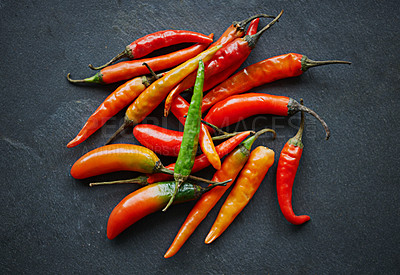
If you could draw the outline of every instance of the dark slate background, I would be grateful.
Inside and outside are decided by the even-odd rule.
[[[399,105],[400,71],[399,6],[398,1],[258,1],[121,1],[1,1],[0,6],[0,89],[2,96],[0,103],[1,197],[1,273],[36,273],[153,274],[157,273],[234,274],[379,274],[399,274],[400,255],[399,182]],[[257,13],[278,14],[281,9],[285,9],[282,19],[262,37],[243,67],[273,56],[290,52],[302,53],[315,60],[340,59],[352,61],[352,66],[338,65],[314,68],[300,77],[283,80],[254,89],[259,92],[290,96],[298,100],[303,97],[305,104],[316,111],[326,120],[332,131],[331,140],[325,141],[322,127],[308,115],[304,139],[305,149],[295,183],[293,201],[295,212],[309,214],[312,220],[303,226],[292,226],[285,221],[279,209],[275,189],[276,165],[282,145],[297,132],[300,114],[289,118],[266,116],[253,117],[228,129],[275,127],[279,137],[273,142],[268,134],[259,139],[254,146],[265,145],[275,150],[276,160],[253,199],[224,234],[211,245],[205,245],[204,240],[222,204],[222,200],[195,232],[178,254],[169,259],[162,258],[194,203],[174,206],[166,213],[156,213],[143,219],[112,241],[106,239],[106,223],[111,210],[123,197],[139,187],[131,185],[88,188],[90,180],[80,181],[73,179],[69,173],[71,166],[81,155],[101,145],[122,122],[124,111],[80,146],[67,150],[66,145],[76,134],[93,111],[118,86],[72,85],[65,78],[68,71],[76,78],[91,76],[93,72],[86,66],[90,63],[103,64],[136,38],[163,29],[182,29],[214,34],[217,39],[234,20],[241,20]],[[146,121],[173,129],[183,129],[174,117],[161,118],[162,108],[157,108]],[[119,179],[138,175],[127,172],[101,176],[91,180]],[[137,143],[129,130],[118,142]],[[198,174],[211,179],[214,171],[210,168]],[[174,158],[161,158],[166,165]],[[262,19],[261,27],[269,21]]]

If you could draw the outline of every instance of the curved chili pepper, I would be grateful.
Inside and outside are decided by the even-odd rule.
[[[113,239],[127,228],[146,216],[162,209],[167,203],[171,197],[175,189],[174,187],[175,183],[174,181],[156,183],[139,189],[124,198],[112,211],[108,220],[107,229],[107,236],[109,239]],[[186,182],[179,188],[174,201],[175,204],[189,201],[197,199],[203,194],[216,186],[221,185],[220,182],[205,188]]]
[[[127,46],[126,46],[124,51],[119,54],[107,63],[103,65],[98,67],[94,67],[93,65],[89,64],[90,69],[98,70],[103,68],[115,62],[122,58],[126,57],[132,59],[137,59],[143,57],[156,50],[159,49],[170,46],[183,43],[202,43],[207,44],[212,43],[213,39],[203,34],[191,31],[181,30],[163,30],[145,36],[136,40]]]
[[[281,13],[266,26],[255,34],[247,35],[243,38],[238,38],[228,44],[218,51],[210,61],[206,64],[205,71],[205,81],[207,84],[209,77],[221,72],[233,66],[237,69],[248,56],[256,45],[261,35],[279,20],[283,13],[283,9]],[[174,99],[183,91],[193,86],[195,76],[192,74],[171,91],[166,100],[165,104],[164,115],[168,115],[169,110]],[[252,27],[250,31],[255,30]],[[221,83],[224,79],[220,79]],[[213,87],[205,87],[209,89]]]
[[[112,117],[120,111],[129,104],[154,81],[154,78],[149,78],[145,76],[141,76],[143,77],[138,77],[131,80],[118,87],[114,92],[109,95],[97,109],[89,118],[81,130],[76,137],[67,144],[67,147],[70,148],[78,145],[87,139],[91,135],[100,128]]]
[[[284,146],[281,152],[279,160],[278,165],[276,176],[277,180],[277,192],[279,205],[282,212],[284,216],[289,222],[293,224],[298,225],[302,224],[310,220],[309,216],[305,215],[295,216],[292,206],[292,190],[294,181],[301,157],[304,146],[302,142],[302,137],[304,126],[304,113],[302,110],[301,115],[301,122],[300,127],[296,135],[287,142]]]
[[[204,119],[206,121],[218,127],[222,128],[254,115],[267,114],[282,116],[291,116],[299,111],[303,111],[313,115],[316,119],[320,121],[326,132],[326,139],[329,139],[330,131],[324,120],[316,113],[312,110],[300,104],[295,100],[289,97],[272,95],[259,93],[249,93],[245,94],[231,96],[213,106]]]
[[[128,108],[125,114],[125,119],[123,124],[106,143],[107,144],[111,142],[119,133],[129,126],[137,124],[140,122],[158,106],[164,99],[167,95],[169,91],[181,81],[189,74],[198,68],[198,64],[199,60],[206,62],[211,59],[214,54],[220,49],[220,46],[216,46],[205,51],[193,58],[176,67],[168,72],[161,78],[152,83],[146,90],[142,92]]]
[[[199,140],[200,145],[203,152],[206,156],[210,162],[212,166],[216,169],[220,169],[221,165],[220,159],[213,143],[209,131],[205,125],[201,124]],[[186,100],[179,95],[175,100],[171,110],[177,119],[184,125],[186,120],[185,117],[189,109],[189,105]]]
[[[72,83],[87,83],[108,84],[130,79],[138,76],[150,74],[150,72],[146,66],[143,66],[143,63],[147,63],[154,71],[162,71],[176,66],[196,56],[205,50],[209,44],[196,44],[192,46],[175,52],[173,52],[165,55],[137,60],[121,62],[107,67],[101,70],[93,76],[80,80],[74,80],[70,78],[70,74],[67,75],[67,79]],[[212,33],[209,37],[213,37]]]
[[[186,181],[192,170],[198,146],[199,137],[201,122],[201,107],[203,95],[204,71],[204,64],[202,60],[199,60],[196,81],[193,93],[187,115],[183,134],[182,141],[174,170],[175,188],[175,192],[168,203],[163,210],[164,212],[171,205],[180,186]]]
[[[167,181],[173,179],[172,173],[167,174],[163,173],[155,173],[153,174],[147,174],[147,176],[140,176],[136,178],[124,180],[91,183],[90,186],[109,184],[131,183],[135,183],[143,185],[150,184],[163,181]],[[234,149],[248,136],[250,135],[251,131],[245,131],[247,132],[242,132],[218,145],[216,148],[218,154],[221,158],[232,151]],[[211,165],[206,156],[203,154],[196,157],[193,165],[192,172],[197,172]],[[174,171],[175,163],[174,163],[164,167],[172,172]]]
[[[113,144],[97,148],[87,153],[75,162],[71,169],[71,175],[77,179],[82,179],[113,172],[120,171],[133,171],[150,174],[159,172],[173,175],[174,172],[164,167],[160,160],[154,152],[142,146],[127,144]],[[192,180],[207,183],[211,182],[208,180],[204,179],[190,175],[188,178]]]
[[[321,61],[315,61],[310,59],[303,55],[294,53],[290,53],[266,59],[251,65],[238,72],[214,88],[205,95],[203,101],[202,112],[204,112],[220,101],[232,95],[243,93],[255,87],[278,80],[291,77],[299,76],[312,67],[331,64],[351,64],[351,62],[335,60]]]
[[[265,129],[260,131],[253,136],[244,141],[226,157],[222,165],[221,169],[216,172],[213,177],[213,181],[223,181],[227,179],[232,179],[232,181],[225,186],[214,188],[212,191],[208,192],[201,197],[191,211],[183,224],[170,247],[163,257],[168,258],[176,254],[190,236],[215,205],[225,192],[231,185],[249,158],[251,146],[258,137],[258,136],[267,131],[274,131],[270,129]]]
[[[241,171],[236,183],[222,206],[216,219],[205,240],[205,243],[208,244],[212,242],[220,236],[228,227],[248,203],[255,193],[260,185],[269,169],[273,164],[275,155],[274,151],[263,146],[259,146],[251,152],[249,159]]]

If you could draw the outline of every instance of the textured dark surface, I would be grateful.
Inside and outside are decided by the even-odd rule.
[[[396,274],[400,273],[399,164],[399,107],[400,74],[399,1],[196,1],[101,1],[91,3],[79,1],[0,1],[0,49],[2,60],[0,64],[1,118],[0,144],[1,198],[1,273],[86,273],[144,274],[167,273],[184,274],[190,271],[196,274],[379,274]],[[276,129],[279,137],[273,142],[268,135],[259,139],[254,146],[265,145],[275,150],[276,160],[253,199],[224,234],[211,245],[205,245],[204,240],[223,200],[217,205],[176,256],[167,260],[162,258],[194,203],[171,207],[167,213],[156,213],[143,219],[111,242],[106,237],[106,223],[111,210],[126,195],[138,187],[130,185],[88,188],[89,180],[77,181],[68,173],[75,160],[88,151],[100,146],[122,122],[123,112],[80,146],[68,150],[66,146],[105,97],[118,86],[76,86],[67,82],[65,76],[70,71],[75,78],[91,76],[93,72],[87,68],[88,63],[102,64],[136,38],[163,29],[185,29],[220,36],[233,20],[240,20],[260,12],[275,14],[285,8],[283,18],[261,38],[257,46],[242,67],[279,54],[296,51],[316,60],[341,59],[353,62],[352,66],[336,65],[312,69],[300,77],[280,81],[254,89],[254,91],[291,96],[296,99],[304,98],[305,104],[316,111],[326,120],[332,131],[332,138],[325,142],[322,127],[308,115],[304,139],[305,148],[295,183],[293,201],[295,212],[309,214],[312,220],[302,226],[292,226],[285,221],[278,207],[275,186],[276,165],[280,151],[287,139],[294,135],[299,123],[299,113],[291,118],[264,116],[249,118],[237,128],[261,128],[267,125]],[[161,119],[162,108],[157,108],[146,121],[173,129],[183,129],[175,118]],[[125,178],[136,174],[116,173],[95,178],[100,180]],[[118,142],[137,143],[129,131]],[[208,169],[198,174],[211,179],[214,170]],[[173,158],[161,158],[165,164],[172,162]]]

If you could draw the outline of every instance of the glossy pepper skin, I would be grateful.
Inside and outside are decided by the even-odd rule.
[[[201,107],[203,96],[204,70],[204,64],[202,60],[199,60],[196,81],[193,93],[187,115],[181,145],[174,170],[175,188],[175,192],[167,205],[163,210],[164,212],[172,203],[176,193],[179,188],[187,179],[191,172],[193,167],[198,146],[199,137],[201,122]]]
[[[168,182],[162,182],[149,185],[135,191],[124,198],[112,211],[108,220],[107,229],[107,236],[109,239],[113,239],[130,226],[137,222],[137,221],[150,214],[160,210],[168,203],[175,189],[174,186],[175,184],[173,180]],[[212,188],[203,188],[197,185],[186,182],[179,188],[174,201],[174,204],[181,203],[188,201],[197,199],[199,197],[205,192]]]
[[[115,115],[125,107],[131,103],[135,98],[149,86],[154,79],[144,76],[142,77],[138,77],[131,80],[118,87],[114,92],[110,94],[89,118],[81,130],[76,137],[67,144],[67,147],[70,148],[78,145],[84,141],[90,136],[104,125],[109,119]]]
[[[251,132],[247,131],[239,134],[216,146],[216,150],[220,158],[228,154],[238,146],[245,138],[249,136]],[[207,157],[203,154],[196,157],[193,165],[192,172],[197,172],[211,165]],[[148,176],[147,182],[150,184],[156,182],[168,180],[172,179],[171,175],[166,174],[162,173],[155,173]],[[172,171],[173,171],[176,163],[174,163],[164,167]]]
[[[205,240],[205,243],[208,244],[212,242],[220,236],[228,227],[249,202],[259,187],[269,169],[273,164],[275,155],[274,151],[263,146],[259,146],[251,152],[248,160],[241,172],[235,184],[220,210],[216,219]]]
[[[107,144],[111,142],[117,135],[127,127],[138,124],[154,110],[165,98],[170,90],[181,81],[189,74],[198,68],[199,59],[205,62],[211,59],[214,54],[220,49],[220,46],[216,46],[201,53],[195,57],[172,69],[159,79],[155,81],[137,97],[135,101],[130,105],[126,111],[124,124],[119,129],[106,143]]]
[[[202,109],[203,113],[217,103],[233,95],[243,93],[250,90],[255,87],[281,79],[299,76],[312,67],[331,64],[351,64],[350,62],[333,60],[325,61],[316,61],[308,59],[306,56],[295,53],[290,53],[269,58],[251,65],[238,72],[211,90],[204,96]]]
[[[325,122],[319,115],[309,108],[302,105],[293,99],[285,96],[280,96],[258,93],[248,93],[244,94],[231,96],[213,106],[209,111],[204,119],[206,121],[218,127],[222,128],[254,115],[267,114],[282,116],[291,116],[299,111],[304,111],[314,116],[321,123],[325,130],[326,134],[326,139],[328,139],[330,135],[330,130]]]
[[[161,164],[160,160],[154,152],[144,147],[136,145],[126,144],[111,144],[113,145],[102,146],[87,153],[75,162],[71,169],[71,175],[77,179],[82,179],[108,173],[119,171],[134,171],[144,173],[152,173],[156,172]]]
[[[277,172],[276,176],[277,188],[278,201],[282,212],[287,221],[295,225],[299,225],[304,223],[311,219],[309,216],[305,215],[296,216],[293,210],[292,205],[292,191],[295,178],[303,150],[302,135],[304,127],[304,114],[302,111],[301,118],[301,124],[297,134],[292,138],[285,144],[281,152],[278,164]]]
[[[182,43],[203,43],[207,44],[212,43],[212,38],[209,37],[203,34],[191,31],[181,30],[164,30],[149,34],[134,41],[125,48],[125,50],[116,56],[110,61],[104,65],[98,67],[94,67],[91,65],[88,66],[96,70],[101,69],[124,57],[127,57],[131,59],[137,59],[145,56],[158,49]]]
[[[155,125],[149,124],[137,124],[133,130],[133,134],[138,141],[144,146],[150,149],[156,153],[167,156],[172,156],[177,157],[179,153],[180,146],[182,141],[183,132],[176,131],[163,128]]]
[[[221,166],[221,162],[209,132],[207,128],[204,124],[201,124],[200,128],[199,143],[202,150],[205,155],[213,167],[218,170]],[[178,96],[174,101],[171,111],[182,124],[185,125],[186,118],[184,117],[187,113],[189,108],[189,104],[185,99],[180,96]]]
[[[163,257],[168,258],[176,254],[186,241],[200,224],[222,196],[231,185],[249,158],[251,146],[259,135],[265,132],[265,130],[259,132],[255,135],[246,139],[226,157],[222,165],[221,169],[216,172],[213,177],[213,181],[223,181],[229,179],[233,180],[225,186],[220,186],[215,188],[201,197],[191,211],[181,227],[169,249]]]
[[[242,63],[250,54],[252,50],[256,45],[258,41],[262,34],[278,21],[284,11],[280,11],[282,12],[264,28],[258,32],[250,35],[247,35],[243,38],[237,38],[219,50],[210,61],[206,64],[206,68],[205,72],[206,84],[208,81],[208,77],[212,76],[232,67],[239,68]],[[166,100],[164,113],[167,114],[174,98],[181,92],[193,86],[193,77],[188,77],[170,93]],[[250,28],[250,32],[254,30],[254,28]],[[223,82],[223,79],[219,80]]]
[[[162,71],[176,66],[196,56],[205,50],[209,44],[195,44],[193,46],[174,52],[160,56],[135,60],[120,62],[104,68],[91,77],[80,80],[75,80],[71,79],[69,73],[67,76],[68,80],[73,83],[87,83],[108,84],[131,79],[135,77],[150,74],[150,72],[147,67],[142,64],[146,62],[153,71]],[[213,38],[213,35],[209,36]]]

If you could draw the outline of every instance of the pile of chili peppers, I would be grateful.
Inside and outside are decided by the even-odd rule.
[[[237,71],[255,47],[261,36],[281,18],[283,11],[275,16],[259,14],[239,22],[235,22],[213,43],[213,34],[208,35],[184,30],[164,30],[147,35],[134,41],[106,64],[98,67],[89,64],[89,68],[99,71],[93,76],[79,80],[72,80],[69,73],[66,78],[72,83],[90,83],[105,84],[126,81],[111,93],[90,117],[74,139],[68,143],[66,147],[74,147],[83,142],[120,111],[126,108],[124,123],[114,135],[109,138],[105,145],[88,152],[72,165],[71,175],[78,180],[117,171],[134,171],[143,174],[135,178],[103,182],[93,182],[89,186],[109,184],[136,183],[143,186],[127,196],[115,206],[108,219],[107,236],[112,240],[137,221],[156,211],[167,210],[170,205],[198,199],[164,256],[168,258],[175,255],[228,189],[233,186],[204,242],[210,244],[223,233],[253,197],[275,159],[274,151],[262,145],[251,151],[252,145],[259,136],[268,132],[276,134],[273,129],[229,133],[220,129],[250,116],[266,114],[281,116],[291,116],[301,111],[301,121],[298,133],[285,144],[280,154],[277,169],[276,183],[278,202],[284,217],[291,224],[300,225],[311,219],[308,215],[295,215],[292,206],[292,189],[303,148],[302,138],[305,122],[305,113],[311,114],[322,124],[328,140],[330,133],[328,125],[316,112],[293,99],[285,96],[260,93],[246,93],[253,88],[281,79],[298,76],[312,67],[330,64],[351,64],[345,60],[315,61],[301,54],[290,53],[268,58]],[[149,124],[140,124],[147,116],[165,101],[164,115],[168,116],[170,112],[184,125],[184,131],[180,132]],[[117,138],[119,133],[134,125],[133,136],[144,146],[129,144],[109,144]],[[158,56],[146,57],[156,50],[182,43],[194,43],[190,47]],[[216,171],[211,180],[191,175],[211,165]],[[156,154],[177,157],[176,163],[164,166]],[[271,18],[269,23],[258,31],[259,21],[264,18]],[[179,93],[192,91],[191,102],[187,102]],[[216,147],[214,141],[224,140]],[[130,61],[119,61],[128,57]],[[197,155],[199,146],[202,154]]]

